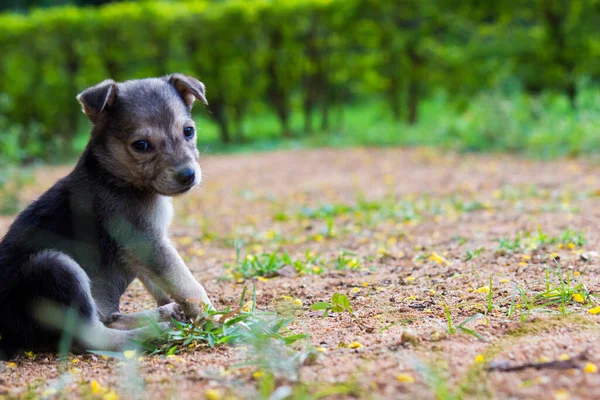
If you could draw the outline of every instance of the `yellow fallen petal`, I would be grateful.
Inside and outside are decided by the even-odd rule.
[[[587,373],[595,373],[598,371],[598,367],[596,364],[589,362],[587,362],[583,370]]]
[[[76,358],[74,359],[73,359],[70,361],[74,364],[76,364],[80,362],[80,360]]]
[[[10,362],[5,365],[9,368],[16,368],[17,364],[13,362]]]
[[[294,301],[294,305],[298,307],[302,307],[303,306],[303,302],[299,299],[295,299]]]
[[[508,283],[511,281],[508,279],[503,279],[499,282],[504,283]]]
[[[282,295],[281,298],[287,301],[292,301],[293,299],[293,297],[284,295]]]
[[[92,394],[97,395],[101,394],[106,390],[95,380],[91,380],[90,385],[92,393]]]
[[[567,354],[560,354],[558,358],[559,358],[559,360],[563,361],[567,361],[571,359],[571,357]]]
[[[351,342],[348,346],[348,348],[354,349],[357,348],[362,348],[363,346],[363,345],[355,341]]]
[[[475,357],[474,361],[477,363],[481,363],[485,362],[485,356],[483,354],[479,354]]]
[[[184,246],[190,245],[193,241],[193,239],[192,238],[188,236],[183,236],[185,237],[180,237],[178,240],[179,244],[183,245]]]
[[[555,397],[554,395],[555,400],[566,400],[570,399],[570,394],[567,390],[563,389],[560,389],[555,392]]]
[[[578,271],[576,271],[572,274],[575,276],[579,276],[582,274]]]
[[[580,303],[584,303],[585,301],[583,297],[578,293],[576,293],[572,295],[573,300],[574,300]]]
[[[475,290],[475,292],[480,293],[489,293],[490,291],[489,286],[485,286],[481,287]]]
[[[124,356],[126,359],[130,359],[136,356],[136,351],[134,350],[128,350],[123,352]]]
[[[264,377],[264,371],[257,371],[253,373],[253,377],[257,379],[262,377],[263,375]]]
[[[113,391],[109,391],[109,392],[105,394],[102,398],[104,400],[118,400],[119,398],[119,396]]]
[[[316,349],[318,352],[325,353],[329,350],[328,349],[323,347],[316,347]]]
[[[401,373],[402,374],[398,374],[396,378],[399,382],[411,384],[415,382],[415,380],[413,376],[409,374]]]
[[[416,277],[410,276],[406,278],[406,281],[409,282],[413,282],[417,279],[415,278]]]
[[[246,312],[251,312],[254,305],[254,303],[251,299],[250,301],[245,302],[243,306],[243,311]]]
[[[353,287],[355,288],[352,288],[352,292],[355,293],[357,293],[361,290],[357,287]]]
[[[589,309],[588,310],[589,313],[595,315],[600,314],[600,306],[599,306]]]
[[[205,392],[205,396],[207,400],[220,400],[222,397],[222,395],[220,391],[213,389],[209,389]]]

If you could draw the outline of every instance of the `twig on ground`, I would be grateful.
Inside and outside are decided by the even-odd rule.
[[[511,372],[520,371],[528,368],[541,369],[556,369],[560,370],[573,369],[581,369],[581,361],[586,361],[589,359],[587,349],[577,355],[566,360],[556,360],[545,362],[533,362],[510,366],[508,361],[500,361],[491,363],[487,369],[489,371]]]

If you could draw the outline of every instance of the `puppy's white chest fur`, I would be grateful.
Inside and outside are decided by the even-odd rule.
[[[150,222],[155,230],[166,234],[172,221],[174,212],[171,198],[159,195],[154,202],[151,207],[149,211]]]

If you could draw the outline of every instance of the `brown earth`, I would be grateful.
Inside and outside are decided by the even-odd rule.
[[[285,360],[291,372],[278,377],[277,385],[333,398],[430,399],[428,398],[600,399],[600,374],[593,367],[600,364],[599,317],[587,311],[596,306],[600,279],[598,249],[600,210],[600,167],[586,160],[541,162],[496,155],[481,156],[448,154],[426,149],[324,149],[307,151],[204,157],[204,184],[191,194],[175,200],[176,213],[171,236],[196,277],[204,284],[218,308],[237,303],[244,284],[224,277],[235,260],[234,239],[245,239],[249,254],[282,250],[299,257],[307,250],[321,254],[322,275],[304,274],[256,280],[257,308],[272,310],[293,304],[282,295],[301,300],[303,307],[296,307],[292,331],[309,333],[312,345],[319,349],[316,361],[300,366]],[[0,363],[0,399],[40,395],[65,397],[110,398],[112,389],[122,398],[258,398],[256,367],[238,367],[248,353],[242,347],[199,348],[172,357],[146,356],[125,363],[95,355],[74,355],[62,363],[50,354],[22,355],[12,363]],[[24,205],[69,171],[69,167],[46,167],[35,172],[35,183],[20,193]],[[335,292],[347,293],[356,314],[337,313],[324,317],[308,308],[314,301],[328,301]],[[511,365],[566,359],[587,351],[587,360],[574,361],[563,370],[544,366],[512,372],[487,370],[488,366],[507,361]],[[150,298],[136,281],[122,299],[124,312],[153,307]],[[356,205],[358,200],[370,204],[339,212],[329,223],[322,215],[303,217],[301,211],[325,205]],[[493,278],[491,311],[464,326],[476,332],[475,336],[456,328],[465,319],[487,311],[489,277]],[[347,265],[354,268],[334,269],[335,260],[343,249],[351,253]],[[499,239],[514,239],[523,232],[522,246],[499,245]],[[451,313],[456,334],[449,334],[443,301]],[[13,217],[1,217],[0,234],[6,231]],[[579,243],[568,230],[584,233],[586,244]],[[90,384],[93,379],[101,385],[94,396]],[[563,290],[564,308],[555,300]],[[538,227],[548,238],[538,241]],[[528,312],[524,297],[533,303]]]

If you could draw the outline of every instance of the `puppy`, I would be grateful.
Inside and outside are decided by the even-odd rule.
[[[118,82],[107,80],[87,89],[77,96],[84,112],[93,125],[90,141],[72,172],[57,183],[17,217],[0,244],[0,356],[7,358],[24,349],[40,351],[56,351],[70,314],[77,314],[77,323],[70,329],[75,350],[93,349],[117,352],[130,346],[131,340],[144,340],[153,335],[152,328],[140,326],[152,319],[166,328],[171,317],[196,317],[210,302],[205,291],[188,269],[167,236],[173,213],[171,197],[187,192],[201,181],[194,121],[190,114],[195,99],[207,104],[204,85],[194,78],[180,74],[174,74],[166,77]],[[120,297],[135,278],[139,278],[160,305],[154,310],[125,315],[119,312]]]

